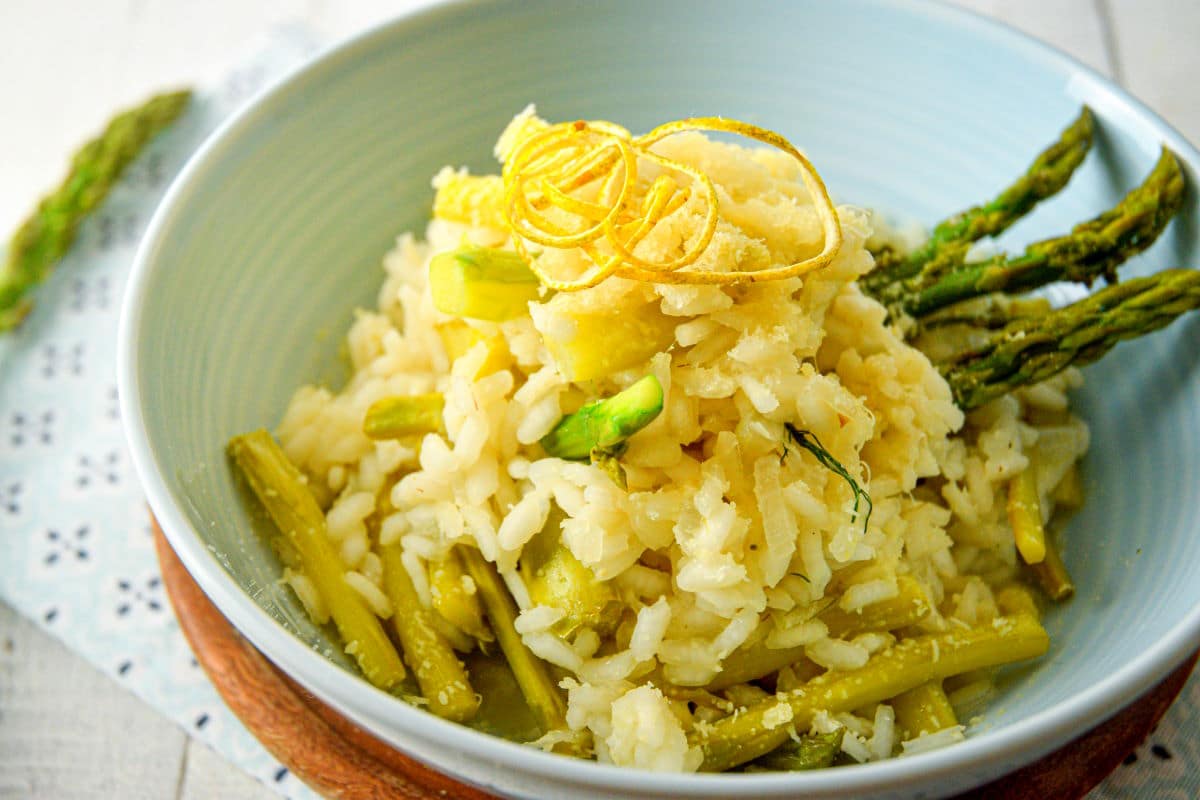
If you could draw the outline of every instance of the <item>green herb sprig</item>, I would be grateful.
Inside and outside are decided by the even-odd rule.
[[[825,448],[811,431],[799,429],[791,423],[784,423],[785,430],[793,443],[812,454],[822,466],[844,479],[850,486],[854,496],[852,522],[857,520],[860,508],[860,500],[865,501],[867,509],[863,525],[864,533],[867,529],[874,506],[869,495],[843,465]]]

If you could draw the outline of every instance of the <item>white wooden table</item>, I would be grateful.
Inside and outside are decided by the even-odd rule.
[[[278,24],[300,21],[329,41],[358,31],[410,5],[402,0],[148,0],[0,0],[0,231],[11,231],[38,195],[58,181],[67,155],[115,111],[162,87],[193,82],[212,67],[227,63],[256,35]],[[275,795],[236,770],[8,608],[0,604],[0,800],[11,798],[269,798]],[[1194,141],[1200,141],[1200,107],[1194,81],[1200,74],[1200,5],[1187,0],[956,0],[961,5],[996,18],[1043,39],[1120,81]]]

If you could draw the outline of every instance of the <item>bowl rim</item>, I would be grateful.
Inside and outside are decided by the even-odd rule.
[[[810,773],[703,774],[659,773],[556,756],[446,721],[395,698],[324,658],[287,630],[247,595],[219,562],[173,498],[151,444],[141,406],[141,384],[136,353],[149,282],[163,244],[181,220],[181,211],[202,175],[237,143],[238,137],[329,70],[384,41],[413,29],[438,26],[485,6],[496,8],[509,3],[448,0],[425,4],[370,27],[327,48],[273,82],[218,126],[184,165],[157,208],[136,253],[123,299],[118,331],[117,373],[120,410],[131,458],[149,504],[171,546],[200,587],[235,627],[272,661],[319,697],[377,736],[396,745],[388,727],[469,756],[578,786],[704,797],[746,793],[832,792],[840,796],[859,791],[909,788],[968,770],[974,777],[994,776],[1001,767],[1027,763],[1115,714],[1164,677],[1200,644],[1200,604],[1186,611],[1181,620],[1136,657],[1084,691],[1000,730],[982,731],[951,747],[910,756]],[[1059,50],[1004,23],[938,0],[855,0],[864,6],[895,8],[914,18],[944,21],[977,34],[1015,54],[1056,70],[1067,80],[1066,91],[1082,95],[1109,120],[1173,148],[1194,175],[1200,168],[1200,152],[1155,112],[1106,77]]]

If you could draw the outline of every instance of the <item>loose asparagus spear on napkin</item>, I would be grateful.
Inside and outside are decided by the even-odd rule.
[[[157,95],[139,107],[122,112],[112,119],[100,135],[83,146],[72,159],[70,170],[61,185],[41,201],[33,214],[20,226],[12,237],[0,275],[0,333],[18,327],[33,305],[28,293],[48,275],[55,263],[65,255],[74,241],[80,223],[100,204],[128,166],[140,153],[147,142],[176,119],[188,105],[192,92],[185,90]]]

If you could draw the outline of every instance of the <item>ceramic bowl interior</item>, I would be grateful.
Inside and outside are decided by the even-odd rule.
[[[1168,143],[1194,168],[1198,154],[1142,106],[1077,64],[1000,26],[943,7],[903,2],[671,3],[518,2],[444,7],[386,25],[323,56],[263,97],[210,141],[177,182],[155,220],[129,287],[122,334],[121,390],[133,453],[154,510],[186,564],[224,613],[283,668],[388,740],[421,753],[412,735],[543,780],[572,780],[613,793],[784,794],[836,787],[821,776],[651,778],[624,770],[574,764],[467,733],[377,693],[353,675],[329,633],[310,624],[293,596],[277,584],[280,566],[260,535],[265,523],[234,480],[222,447],[232,434],[277,423],[292,391],[306,381],[336,385],[345,376],[339,349],[355,308],[372,304],[382,278],[380,258],[401,231],[421,231],[429,216],[432,175],[445,163],[495,171],[490,147],[508,119],[532,101],[548,119],[604,118],[641,132],[667,120],[698,115],[728,115],[778,130],[807,151],[839,201],[880,209],[899,219],[929,222],[983,199],[1013,178],[1087,102],[1100,118],[1097,146],[1068,188],[1003,238],[1012,247],[1058,232],[1112,204],[1150,169],[1161,144]],[[1200,527],[1194,501],[1200,436],[1200,319],[1191,319],[1118,350],[1088,372],[1076,404],[1092,426],[1092,449],[1086,461],[1087,505],[1070,525],[1066,558],[1080,594],[1046,619],[1054,644],[1048,657],[1014,673],[969,743],[931,756],[845,770],[837,782],[867,794],[885,788],[918,791],[927,775],[952,775],[959,786],[1023,762],[1115,710],[1196,646],[1200,615]],[[1123,270],[1128,275],[1199,262],[1196,202],[1193,197],[1161,241]],[[470,779],[512,792],[528,784],[463,769]]]

